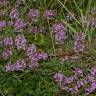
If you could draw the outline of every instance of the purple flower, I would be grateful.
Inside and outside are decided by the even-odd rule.
[[[6,21],[0,21],[0,31],[2,31],[6,26]]]
[[[89,95],[92,91],[91,88],[86,88],[85,91],[85,96]]]
[[[75,75],[78,76],[83,76],[83,72],[82,69],[81,69],[78,67],[76,67],[74,71]]]
[[[36,54],[36,46],[34,44],[30,44],[27,49],[27,55],[30,59],[31,58]]]
[[[85,48],[85,44],[84,46],[83,42],[79,41],[75,41],[74,46],[74,48],[73,48],[76,53],[79,52],[83,52]]]
[[[77,83],[77,87],[79,88],[83,86],[84,85],[84,81],[82,80],[78,80]]]
[[[28,16],[31,20],[32,21],[38,21],[39,15],[40,14],[38,9],[32,9],[28,12]]]
[[[35,59],[35,57],[33,61],[33,59],[30,60],[28,64],[28,68],[31,70],[36,70],[36,69],[39,65],[39,64]]]
[[[67,32],[67,28],[65,26],[62,22],[58,23],[53,24],[52,29],[53,32],[55,33],[62,32],[66,33]]]
[[[15,20],[17,21],[14,22],[15,31],[18,32],[22,32],[26,24],[25,24],[23,19],[19,18]]]
[[[13,7],[10,13],[10,18],[13,19],[18,19],[19,18],[19,14],[18,10],[14,7],[14,9]]]
[[[7,72],[11,72],[15,70],[14,64],[8,64],[4,66],[5,71]]]
[[[46,10],[45,13],[45,17],[48,19],[53,19],[54,18],[56,13],[55,12],[54,10]]]
[[[43,51],[39,52],[37,52],[37,49],[35,45],[34,44],[30,44],[27,49],[27,57],[28,55],[29,59],[31,59],[31,60],[35,58],[37,62],[38,61],[40,60],[43,59],[41,60],[46,60],[48,58],[48,54]]]
[[[63,74],[61,72],[57,72],[56,74],[55,72],[54,78],[56,82],[61,82],[63,79]]]
[[[74,87],[69,89],[72,95],[73,94],[77,94],[78,90],[79,91],[77,86]]]
[[[88,95],[94,91],[96,90],[96,80],[94,83],[93,81],[90,87],[85,89],[86,95]]]
[[[33,60],[34,61],[39,62],[38,55],[37,51],[34,55],[29,57],[29,60]]]
[[[6,72],[19,71],[25,70],[24,69],[26,66],[26,64],[24,60],[22,59],[18,59],[20,60],[17,60],[15,64],[7,64],[4,68]]]
[[[95,80],[95,79],[93,75],[87,75],[85,79],[88,81],[86,82],[94,82]]]
[[[5,47],[9,47],[13,45],[13,41],[12,37],[5,37],[3,41],[2,42]]]
[[[23,50],[25,50],[26,42],[26,40],[23,34],[18,34],[15,39],[15,43],[18,51]]]
[[[91,70],[91,74],[94,76],[96,76],[96,67],[93,67]]]
[[[55,40],[56,44],[62,44],[67,37],[66,37],[65,33],[60,31],[61,32],[55,33]]]
[[[67,16],[66,16],[68,21],[72,21],[74,19],[72,15],[68,13]],[[73,15],[74,15],[74,14],[73,13]]]
[[[38,59],[40,60],[44,60],[48,59],[48,54],[43,51],[42,50],[39,54],[38,52]]]
[[[6,60],[13,55],[12,49],[7,48],[3,51],[2,55],[4,59],[5,60]]]
[[[14,69],[18,71],[23,70],[24,70],[24,69],[26,66],[26,64],[24,60],[23,59],[19,59],[19,61],[18,59],[14,65]]]
[[[85,34],[83,32],[80,32],[76,33],[75,37],[75,41],[84,41],[85,39]]]
[[[69,76],[71,77],[66,77],[65,80],[66,83],[68,84],[72,83],[75,79],[75,77],[73,76]]]
[[[95,18],[92,18],[91,23],[92,30],[95,30],[96,28],[96,22]]]
[[[93,81],[91,85],[91,89],[92,91],[96,90],[96,81],[95,81],[94,82]]]
[[[75,37],[74,48],[73,48],[75,52],[83,52],[85,48],[84,42],[85,38],[85,34],[81,32],[80,32],[76,34]]]
[[[89,24],[89,20],[88,16],[84,16],[83,19],[83,23],[85,28],[88,28]]]
[[[38,67],[39,63],[39,60],[44,59],[42,60],[46,60],[48,57],[47,53],[43,52],[44,51],[38,52],[37,53],[37,49],[35,45],[34,44],[30,44],[27,49],[27,56],[29,57],[29,61],[28,65],[29,69],[34,70]]]
[[[53,24],[52,29],[53,33],[54,31],[55,36],[55,40],[57,44],[62,44],[66,38],[66,35],[67,29],[64,24],[60,22],[61,23],[57,23]]]

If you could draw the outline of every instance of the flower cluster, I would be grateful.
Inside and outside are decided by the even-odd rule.
[[[26,64],[24,60],[23,59],[19,59],[19,61],[18,59],[14,65],[14,69],[19,71],[24,69],[26,66]]]
[[[34,44],[30,44],[27,49],[27,55],[29,59],[29,61],[28,65],[29,69],[34,70],[38,67],[38,64],[40,60],[46,60],[48,58],[48,54],[42,51],[40,52],[38,52],[36,46]]]
[[[38,9],[32,9],[28,12],[28,16],[31,20],[32,21],[38,21],[38,20],[40,13]]]
[[[74,76],[69,76],[71,77],[66,77],[65,80],[66,84],[70,84],[77,78]]]
[[[27,63],[28,66],[26,66],[27,67],[32,70],[36,69],[38,67],[39,61],[43,60],[47,60],[48,56],[48,54],[43,51],[38,51],[36,46],[34,44],[30,44],[27,48],[26,44],[27,46],[26,41],[26,40],[23,34],[17,34],[16,39],[15,37],[15,42],[14,42],[13,42],[13,38],[11,37],[7,37],[2,40],[1,43],[4,47],[4,51],[2,52],[2,56],[4,59],[5,60],[9,59],[13,54],[12,47],[13,49],[13,43],[16,43],[15,44],[17,48],[17,49],[20,53],[21,50],[27,51],[27,53],[28,59],[27,57],[28,61],[28,65]],[[24,61],[25,60],[19,59],[21,60],[16,60],[18,61],[14,64],[8,64],[4,66],[6,67],[4,67],[7,73],[8,72],[9,72],[17,70],[17,71],[22,70],[25,68],[25,64]],[[24,49],[28,48],[27,49],[27,50]]]
[[[83,43],[80,41],[75,41],[74,46],[75,53],[76,52],[83,52],[85,47]]]
[[[14,7],[14,9],[13,7],[10,13],[10,18],[13,19],[18,19],[20,15],[19,14],[19,10],[18,12],[17,8]]]
[[[90,25],[93,31],[96,29],[96,21],[94,17],[89,18],[88,16],[84,16],[83,21],[84,28],[88,29],[88,28]]]
[[[26,25],[23,19],[23,18],[20,17],[18,9],[14,7],[10,13],[10,18],[11,18],[13,22],[13,26],[14,26],[16,32],[22,32]]]
[[[38,69],[39,63],[35,60],[31,59],[28,64],[28,68],[31,70],[36,70],[37,67]],[[35,58],[34,57],[34,59],[35,59]]]
[[[85,38],[85,34],[81,32],[80,32],[75,35],[74,50],[76,52],[83,52],[85,48],[84,42]]]
[[[22,59],[20,59],[16,61],[15,64],[9,64],[5,65],[4,69],[5,69],[6,72],[19,71],[25,70],[23,69],[26,68],[26,64],[24,60]]]
[[[89,87],[85,89],[86,95],[88,95],[96,90],[96,66],[95,66],[91,68],[90,73],[87,77],[86,75],[86,79],[88,83],[89,81],[90,85]]]
[[[13,41],[12,37],[6,37],[2,40],[2,44],[6,47],[11,47],[13,45]]]
[[[21,59],[17,60],[15,64],[9,64],[5,65],[4,69],[5,69],[6,72],[21,71],[28,67],[30,70],[34,70],[38,67],[40,59],[41,60],[47,60],[48,56],[48,54],[43,51],[38,52],[36,46],[34,44],[30,44],[27,49],[27,53],[28,59],[27,65],[23,59]],[[6,49],[3,53],[4,60],[8,59],[11,55],[12,57],[12,50]],[[17,41],[18,43],[18,50],[20,50],[24,48],[25,50],[25,45],[22,43],[25,43],[21,40],[22,41]],[[21,37],[16,40],[18,40],[23,39]],[[19,36],[21,36],[20,34]]]
[[[31,20],[32,21],[38,21],[38,19],[40,15],[40,11],[37,9],[31,9],[28,14],[28,16]],[[53,19],[54,18],[56,13],[55,14],[55,10],[54,10],[48,9],[50,10],[45,10],[44,17],[48,19],[49,21],[49,19]]]
[[[94,30],[96,29],[96,19],[93,17],[91,21],[91,25],[93,31]]]
[[[15,43],[18,51],[25,50],[26,44],[26,40],[23,34],[18,34],[15,39]]]
[[[66,35],[67,29],[63,23],[61,22],[59,23],[57,23],[53,24],[52,29],[53,33],[54,31],[55,37],[56,44],[62,44],[66,38]]]
[[[61,82],[62,81],[64,76],[63,75],[61,72],[57,72],[56,74],[55,72],[54,78],[56,82]]]
[[[90,88],[86,88],[85,91],[86,91],[86,95],[90,95],[89,94],[96,90],[96,81],[92,83]]]
[[[71,55],[69,54],[70,55],[66,54],[61,58],[61,63],[64,63],[66,61],[76,62],[79,57],[79,54],[76,53],[81,52],[83,52],[85,48],[84,42],[85,38],[85,34],[81,32],[79,32],[75,34],[74,38],[75,40],[73,49]]]
[[[85,34],[83,32],[80,32],[76,33],[75,37],[75,41],[84,41],[85,39]]]
[[[6,21],[0,21],[0,31],[2,31],[6,26]]]
[[[83,76],[83,72],[81,68],[77,67],[75,68],[74,69],[74,75],[77,76]]]
[[[70,15],[72,14],[70,14],[68,13],[66,17],[68,21],[72,21],[74,19],[72,15],[73,15],[75,14]]]
[[[16,21],[14,23],[15,31],[18,32],[22,32],[26,25],[23,19],[21,18],[20,18],[16,19]]]
[[[4,52],[3,50],[2,56],[4,59],[5,60],[6,60],[11,56],[13,55],[12,48],[13,44],[13,40],[12,37],[5,37],[1,42],[4,47]]]
[[[48,54],[43,51],[39,52],[38,53],[38,60],[46,60],[48,58]]]
[[[26,25],[25,20],[24,22],[23,18],[21,18],[17,7],[15,7],[17,6],[13,7],[10,13],[11,25],[11,27],[12,25],[15,29],[15,32],[22,32]],[[40,15],[40,11],[37,9],[31,9],[30,11],[29,9],[28,16],[31,20],[32,21],[38,21],[38,19]],[[55,11],[53,10],[48,9],[50,10],[46,10],[44,14],[45,16],[45,18],[49,19],[53,19],[55,16]],[[37,33],[37,31],[42,31],[40,30],[36,27],[32,26],[29,31],[32,33]],[[0,22],[1,23],[0,26],[1,28],[0,29],[4,29],[2,28],[5,27],[5,23],[4,22]],[[22,1],[19,0],[19,1],[24,3],[26,1],[24,0],[20,0]],[[58,37],[59,39],[58,35],[55,35],[57,39]],[[10,25],[9,23],[8,21],[8,25]],[[61,35],[62,37],[62,34]]]
[[[45,17],[48,19],[53,19],[54,18],[56,13],[55,12],[54,10],[46,10],[45,13]]]
[[[27,55],[30,59],[36,52],[36,46],[34,44],[30,44],[27,49]]]
[[[83,18],[83,22],[84,28],[88,28],[89,24],[89,20],[88,16],[84,16]]]
[[[10,48],[5,48],[5,49],[2,54],[2,56],[4,59],[5,60],[9,59],[13,54],[12,49]]]
[[[78,67],[74,69],[74,74],[68,77],[65,77],[62,72],[55,73],[54,78],[55,80],[58,84],[61,90],[69,92],[74,95],[76,95],[82,87],[85,87],[84,92],[85,95],[83,96],[87,95],[90,96],[88,95],[96,90],[96,67],[91,68],[90,73],[90,75],[88,72],[88,75],[84,75],[84,73],[81,68]],[[87,87],[88,86],[90,87]]]

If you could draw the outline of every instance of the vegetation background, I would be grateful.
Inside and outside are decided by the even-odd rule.
[[[19,12],[26,22],[27,21],[26,14],[27,14],[29,9],[33,8],[37,8],[40,10],[41,14],[41,16],[37,25],[40,26],[44,27],[46,30],[46,34],[44,33],[36,34],[35,37],[30,35],[27,31],[29,30],[25,29],[24,31],[24,33],[26,40],[27,38],[27,42],[34,42],[38,47],[39,48],[45,51],[49,54],[49,58],[48,61],[41,61],[39,65],[39,67],[36,72],[33,72],[27,69],[22,72],[16,72],[8,73],[3,71],[2,69],[5,64],[11,60],[13,62],[17,60],[18,58],[26,56],[24,52],[20,53],[15,50],[17,49],[14,49],[14,54],[10,59],[9,61],[4,61],[1,57],[0,60],[0,96],[72,96],[69,94],[65,95],[59,90],[58,86],[54,80],[53,75],[59,70],[61,70],[65,76],[70,76],[71,73],[72,75],[72,67],[79,66],[86,72],[87,72],[90,67],[96,64],[96,30],[93,31],[89,28],[87,32],[86,33],[86,44],[88,44],[88,48],[78,61],[74,63],[68,62],[67,62],[64,64],[60,64],[60,61],[58,56],[57,58],[58,52],[63,54],[64,50],[70,52],[71,49],[73,45],[73,40],[71,40],[71,36],[75,35],[73,34],[81,31],[85,33],[86,30],[84,28],[82,24],[83,21],[80,20],[81,17],[85,16],[94,16],[96,19],[96,11],[91,15],[91,9],[96,8],[96,0],[26,0],[26,4],[23,6],[19,7]],[[53,23],[57,21],[63,21],[65,24],[69,29],[69,39],[62,44],[63,45],[56,46],[53,41],[54,41],[54,39],[51,33],[51,29],[50,28]],[[43,17],[44,11],[47,9],[52,9],[56,10],[56,16],[54,21],[49,22],[49,21],[44,19]],[[6,27],[4,34],[3,32],[0,32],[0,40],[5,37],[7,36],[11,36],[15,37],[17,33],[13,33],[11,28],[10,27]],[[3,9],[8,11],[9,12],[11,8],[15,5],[16,0],[9,0],[10,2],[10,4],[6,7],[1,7],[0,5],[0,9]],[[75,14],[75,16],[74,21],[70,22],[67,21],[66,17],[67,13]],[[6,16],[7,17],[0,17],[1,20],[8,20],[10,19]],[[81,91],[75,96],[83,96]],[[0,45],[0,52],[2,52],[2,45]],[[91,95],[89,96],[96,96],[96,92]]]

